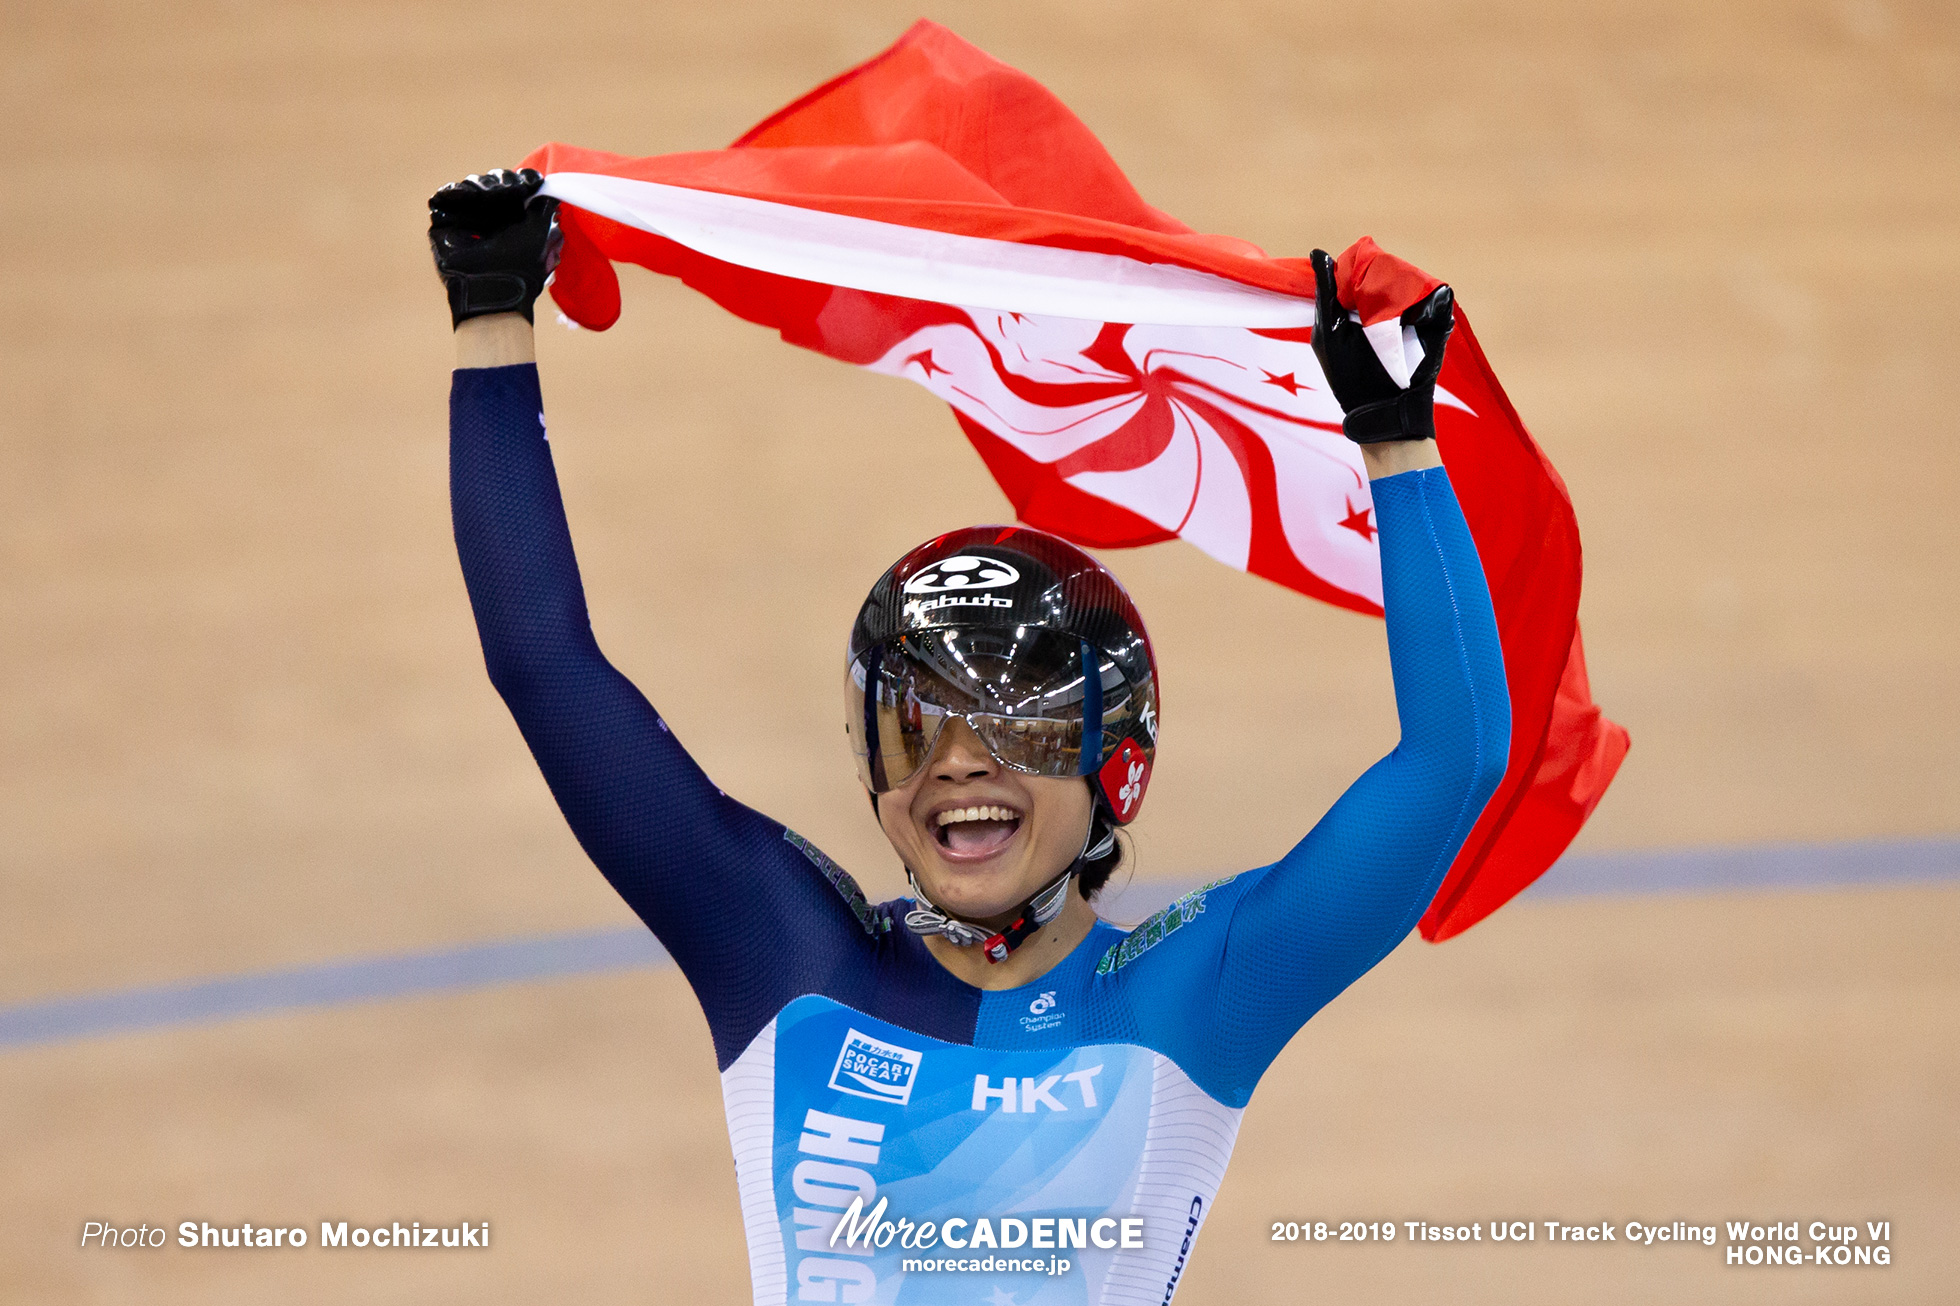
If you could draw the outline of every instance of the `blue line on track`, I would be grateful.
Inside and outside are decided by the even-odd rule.
[[[1563,858],[1520,900],[1579,896],[1848,887],[1960,879],[1960,839],[1926,839],[1803,845],[1763,845],[1744,847],[1585,854]]]
[[[648,930],[638,926],[492,942],[424,953],[354,959],[218,979],[121,990],[0,1008],[0,1049],[186,1024],[204,1024],[278,1011],[370,1001],[665,964],[670,959]]]
[[[415,954],[346,960],[276,971],[32,1002],[0,1009],[0,1049],[184,1025],[206,1024],[261,1014],[665,965],[671,960],[650,933],[637,926],[493,942]],[[1925,840],[1568,855],[1522,897],[1523,901],[1594,896],[1928,883],[1960,879],[1960,839]],[[1103,904],[1106,915],[1134,922],[1203,881],[1137,881]]]

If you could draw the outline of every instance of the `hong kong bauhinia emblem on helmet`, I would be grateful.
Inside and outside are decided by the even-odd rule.
[[[1115,809],[1114,814],[1119,822],[1126,823],[1135,815],[1148,783],[1151,764],[1150,758],[1134,739],[1125,738],[1115,753],[1104,766],[1099,780]]]

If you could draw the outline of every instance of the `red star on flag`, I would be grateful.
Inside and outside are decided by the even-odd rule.
[[[1080,544],[1116,548],[1180,537],[1232,567],[1351,611],[1379,614],[1382,582],[1374,516],[1350,498],[1366,485],[1312,356],[1305,354],[1318,286],[1301,260],[1265,258],[1253,246],[1194,234],[1144,202],[1080,119],[1034,80],[922,19],[896,45],[764,119],[729,149],[635,159],[549,144],[523,161],[546,175],[565,239],[551,294],[572,321],[602,331],[621,314],[618,262],[676,277],[743,319],[840,361],[927,384],[945,400],[1021,520]],[[1492,587],[1511,708],[1512,747],[1502,783],[1465,839],[1420,925],[1426,939],[1448,939],[1488,914],[1544,872],[1589,817],[1627,752],[1628,736],[1593,704],[1575,619],[1582,580],[1578,525],[1565,487],[1518,418],[1459,306],[1437,393],[1456,493]],[[1443,283],[1362,238],[1339,257],[1334,278],[1361,322],[1387,326]],[[1328,535],[1322,513],[1345,491],[1342,526],[1371,545],[1359,554]],[[1277,405],[1261,384],[1305,402]],[[990,288],[972,307],[977,277]]]
[[[1370,522],[1371,508],[1357,510],[1351,502],[1351,498],[1343,496],[1349,514],[1337,524],[1354,531],[1371,543],[1378,531]]]

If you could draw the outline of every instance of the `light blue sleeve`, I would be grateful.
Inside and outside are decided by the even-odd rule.
[[[1126,982],[1128,1004],[1144,1040],[1176,1061],[1215,1097],[1242,1106],[1261,1074],[1308,1018],[1391,951],[1419,919],[1507,767],[1511,710],[1492,604],[1475,546],[1446,473],[1439,468],[1404,473],[1372,483],[1380,536],[1387,635],[1402,736],[1395,749],[1368,769],[1285,858],[1209,892],[1204,929],[1184,929],[1136,958]]]

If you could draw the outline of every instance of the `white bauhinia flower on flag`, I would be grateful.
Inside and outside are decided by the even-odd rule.
[[[772,115],[727,150],[632,158],[549,144],[527,158],[559,201],[565,244],[551,294],[571,322],[604,330],[621,311],[615,260],[676,276],[742,317],[777,329],[788,342],[925,386],[946,401],[1024,521],[1089,546],[1116,547],[1182,538],[1227,564],[1346,608],[1379,614],[1382,588],[1369,483],[1310,347],[1315,278],[1305,259],[1272,259],[1247,241],[1197,233],[1145,204],[1089,130],[1039,83],[924,21],[889,49]],[[1500,906],[1556,860],[1604,792],[1627,748],[1627,736],[1591,703],[1576,620],[1581,567],[1577,527],[1564,487],[1511,408],[1460,309],[1438,386],[1438,441],[1491,583],[1514,706],[1511,766],[1421,923],[1427,938],[1448,938]],[[1405,382],[1421,352],[1398,315],[1441,283],[1362,239],[1340,257],[1341,290],[1390,374]]]

